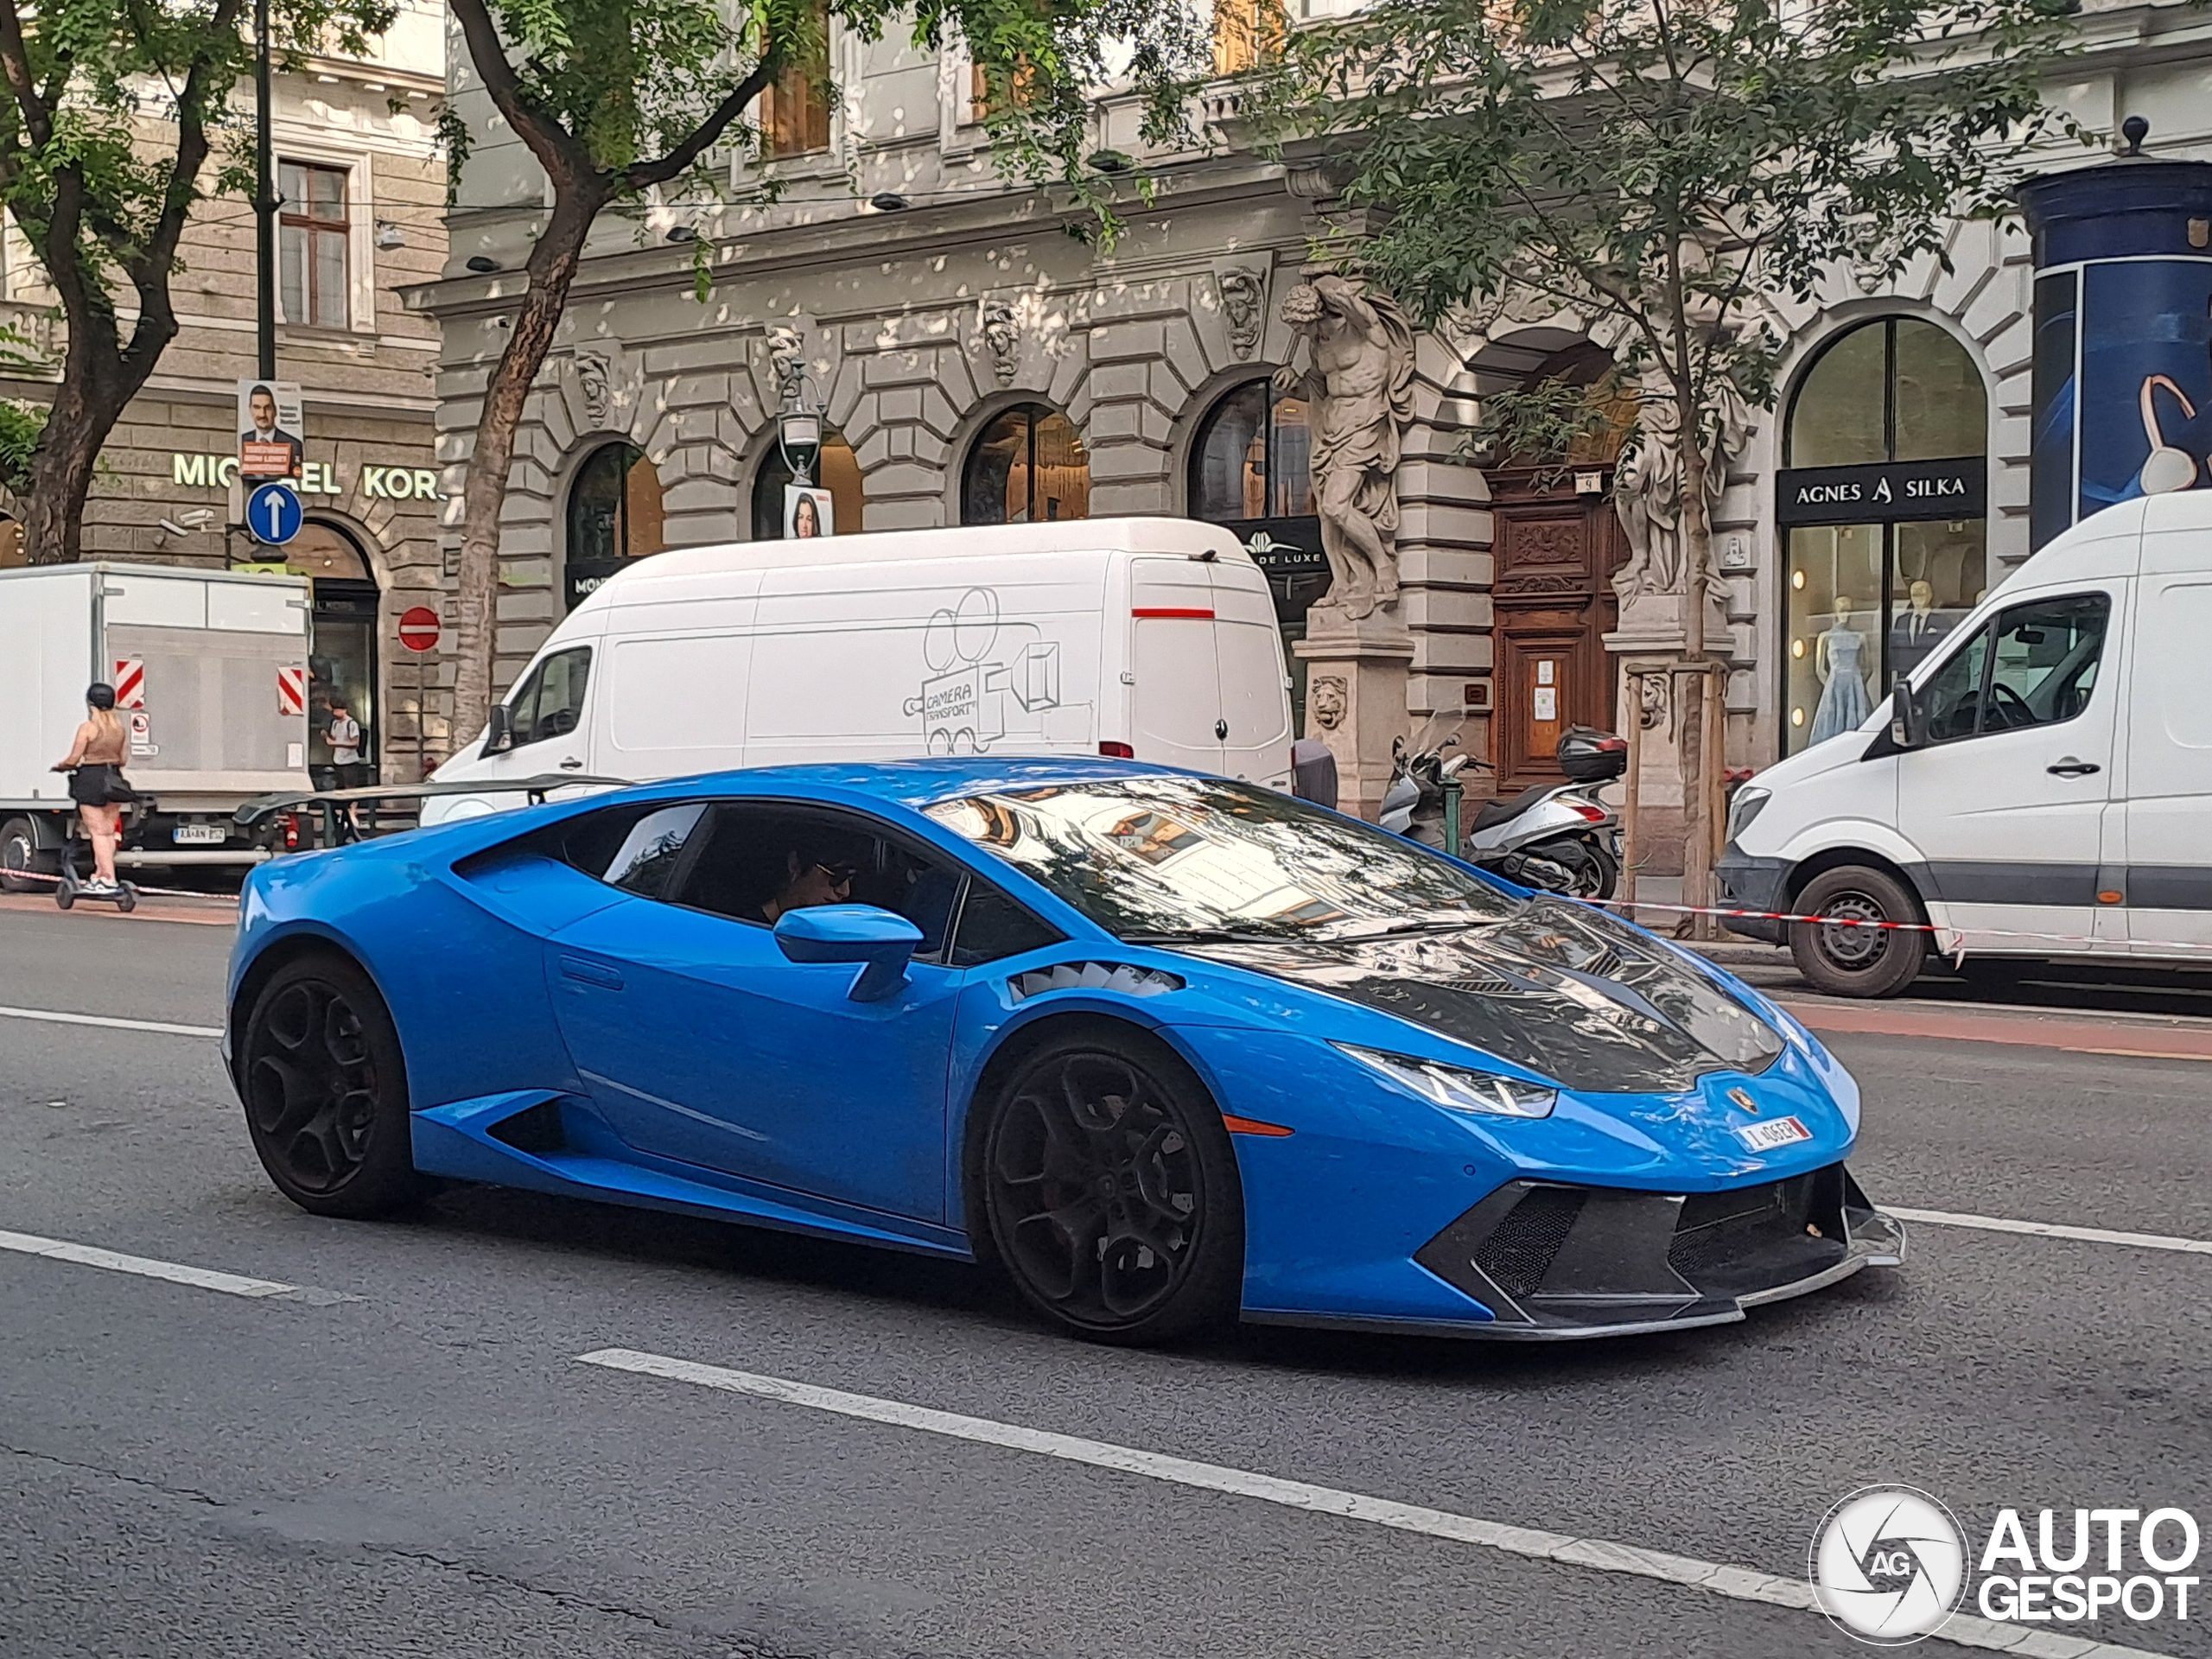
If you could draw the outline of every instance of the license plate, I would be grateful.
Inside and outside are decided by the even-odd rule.
[[[1768,1122],[1738,1127],[1735,1131],[1749,1149],[1754,1152],[1764,1152],[1809,1140],[1811,1136],[1808,1129],[1796,1116],[1787,1116]]]
[[[227,839],[226,830],[219,824],[184,824],[175,828],[173,832],[173,842],[179,845],[220,845]]]

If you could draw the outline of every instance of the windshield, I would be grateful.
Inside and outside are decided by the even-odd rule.
[[[1520,902],[1426,848],[1261,787],[1211,779],[1162,775],[994,793],[942,802],[925,810],[934,820],[1009,861],[1114,934],[1127,939],[1332,940],[1460,926],[1513,915]]]

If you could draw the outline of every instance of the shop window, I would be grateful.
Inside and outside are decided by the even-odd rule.
[[[1829,343],[1804,373],[1790,401],[1785,427],[1784,474],[1808,468],[1868,467],[1852,523],[1796,524],[1786,532],[1783,748],[1788,753],[1859,726],[1892,685],[1923,661],[1978,602],[1989,583],[1984,517],[1932,518],[1941,506],[1884,486],[1879,469],[1899,463],[1960,461],[1976,469],[1986,464],[1987,410],[1981,378],[1965,347],[1942,328],[1919,319],[1894,317],[1867,321]]]
[[[350,221],[346,168],[284,161],[279,164],[279,189],[284,201],[279,221],[280,283],[285,318],[292,323],[335,329],[350,326]]]
[[[602,447],[586,461],[572,485],[568,512],[568,551],[571,562],[597,562],[647,556],[664,550],[663,499],[657,470],[648,458],[632,445],[617,443]]]
[[[976,435],[962,475],[962,523],[968,524],[1046,522],[1088,518],[1090,482],[1088,455],[1076,427],[1063,415],[1040,404],[1021,404],[1001,412]]]
[[[830,21],[826,0],[818,0],[811,10],[805,33],[778,79],[762,92],[758,106],[761,154],[766,159],[814,153],[830,149],[831,139],[830,79],[828,45]]]
[[[861,530],[864,502],[861,469],[851,446],[840,433],[825,427],[820,454],[814,470],[817,486],[829,491],[832,498],[831,531],[836,534],[853,534]],[[772,446],[757,472],[753,498],[753,537],[756,540],[780,539],[785,531],[785,488],[794,478],[779,449]]]

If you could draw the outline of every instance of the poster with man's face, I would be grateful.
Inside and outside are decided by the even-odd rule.
[[[240,477],[249,481],[296,478],[302,472],[304,426],[301,388],[297,383],[243,378],[238,384],[238,462]]]
[[[829,490],[794,484],[785,486],[785,535],[786,538],[826,537],[834,534],[833,499]]]

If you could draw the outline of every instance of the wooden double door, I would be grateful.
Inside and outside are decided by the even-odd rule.
[[[1618,604],[1610,579],[1627,557],[1626,540],[1611,502],[1611,467],[1598,472],[1603,487],[1594,494],[1577,493],[1575,473],[1554,480],[1538,469],[1502,468],[1489,474],[1494,512],[1492,758],[1500,795],[1564,778],[1554,759],[1558,740],[1572,724],[1611,728],[1615,720],[1613,669],[1602,637],[1618,625]]]

